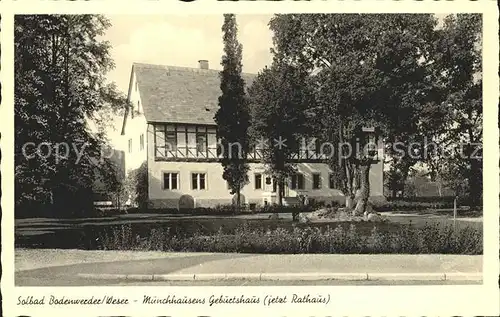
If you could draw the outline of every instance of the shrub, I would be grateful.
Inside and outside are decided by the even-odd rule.
[[[272,205],[269,205],[263,206],[257,211],[260,213],[283,213],[310,212],[316,209],[312,205],[300,206],[280,206],[276,204]]]
[[[387,203],[381,205],[379,208],[389,209],[390,208],[402,210],[409,210],[438,209],[453,208],[454,204],[455,196],[426,196],[424,197],[396,197],[398,198],[387,197]],[[465,197],[458,197],[457,204],[460,206],[470,206],[471,204],[470,199]]]
[[[453,201],[450,202],[448,201],[432,202],[416,201],[394,200],[390,200],[384,203],[376,202],[372,203],[374,210],[379,212],[386,211],[419,211],[433,209],[440,209],[453,208]]]
[[[441,202],[449,203],[453,203],[453,202],[455,198],[454,196],[425,196],[417,197],[419,196],[415,196],[413,197],[397,197],[395,198],[391,197],[387,197],[388,202],[389,201],[398,201],[411,202],[432,203],[443,203]]]
[[[135,236],[130,226],[115,227],[110,235],[105,235],[101,240],[103,249],[126,250],[156,250],[182,252],[267,253],[274,254],[317,253],[329,253],[346,254],[353,253],[370,254],[393,253],[418,254],[436,253],[445,254],[482,254],[482,232],[470,227],[456,231],[450,226],[426,226],[422,228],[414,228],[410,226],[404,226],[397,232],[382,231],[379,227],[374,227],[368,235],[363,233],[352,223],[347,231],[341,224],[334,228],[328,227],[324,228],[307,226],[303,228],[295,226],[289,230],[281,227],[273,229],[266,229],[262,228],[254,229],[247,225],[240,226],[231,233],[225,232],[221,227],[217,233],[209,234],[202,234],[198,232],[188,236],[174,234],[168,229],[153,229],[144,237]]]

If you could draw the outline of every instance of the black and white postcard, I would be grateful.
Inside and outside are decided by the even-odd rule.
[[[51,2],[39,0],[2,3],[1,51],[2,285],[3,307],[8,316],[68,315],[103,316],[218,316],[251,313],[288,316],[498,315],[499,303],[499,238],[498,9],[493,1],[402,2],[394,1],[140,1]]]

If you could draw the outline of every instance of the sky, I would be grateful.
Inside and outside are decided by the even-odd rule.
[[[175,66],[198,67],[198,60],[208,60],[210,69],[221,69],[220,63],[223,52],[222,33],[221,29],[223,21],[223,15],[157,15],[130,16],[124,15],[117,16],[109,15],[108,17],[112,25],[107,31],[104,37],[112,45],[111,56],[115,63],[115,69],[108,74],[108,81],[116,83],[118,87],[123,93],[127,93],[132,63],[137,62]],[[272,15],[236,15],[239,30],[238,38],[243,47],[242,63],[244,72],[256,73],[271,62],[272,33],[267,25]]]
[[[111,54],[116,66],[108,75],[108,81],[116,83],[118,87],[123,93],[127,93],[132,63],[137,62],[175,66],[198,67],[198,60],[208,60],[210,69],[221,69],[220,61],[223,53],[222,33],[223,15],[194,15],[111,15],[107,16],[112,25],[107,31],[104,37],[112,45]],[[272,44],[272,33],[269,29],[268,24],[273,15],[236,15],[239,30],[238,38],[243,47],[243,72],[256,73],[266,66],[271,64],[272,57],[270,51]],[[445,15],[439,14],[437,18],[442,19]]]

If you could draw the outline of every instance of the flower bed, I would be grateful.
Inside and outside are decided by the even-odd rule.
[[[152,250],[184,252],[260,253],[295,254],[303,253],[376,254],[396,253],[403,254],[482,254],[482,232],[471,228],[466,228],[455,231],[452,227],[434,226],[426,226],[422,228],[414,228],[410,226],[403,226],[396,230],[385,230],[374,226],[368,234],[357,227],[361,224],[347,226],[340,224],[335,227],[328,226],[324,227],[298,226],[291,228],[280,227],[264,230],[243,226],[236,228],[234,232],[228,233],[221,229],[217,232],[212,234],[197,233],[190,235],[184,235],[172,234],[170,230],[159,228],[150,230],[146,235],[140,236],[133,233],[131,226],[121,226],[112,232],[101,237],[101,247],[106,250]]]

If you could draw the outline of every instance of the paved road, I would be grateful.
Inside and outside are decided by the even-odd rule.
[[[57,250],[20,250],[16,255],[16,263],[24,263],[18,269],[15,276],[15,284],[19,286],[48,286],[109,285],[115,283],[120,283],[124,281],[96,280],[90,281],[77,275],[82,274],[200,274],[223,273],[406,273],[448,273],[452,272],[477,273],[482,272],[482,256],[436,255],[337,255],[333,254],[285,255],[214,254],[178,253],[165,253],[163,258],[158,254],[143,253],[144,259],[140,259],[141,252],[87,251],[69,250],[65,251]],[[89,263],[75,263],[71,253],[77,254],[79,258],[86,254]],[[53,266],[47,259],[51,258],[57,266]],[[136,254],[134,259],[125,259],[132,254]],[[46,258],[45,262],[37,261],[37,258]],[[313,281],[306,285],[313,285],[318,283]],[[113,256],[119,260],[109,261]],[[36,263],[29,264],[27,258]],[[253,283],[262,283],[259,281],[252,281],[249,285]],[[163,282],[167,285],[175,282]],[[331,281],[333,286],[338,281]],[[151,282],[155,285],[161,282]],[[270,284],[265,285],[275,285],[275,281]],[[63,259],[68,260],[65,265]]]
[[[35,269],[18,271],[15,275],[15,284],[19,286],[37,285],[38,284],[48,286],[67,286],[72,285],[76,286],[86,282],[86,280],[78,277],[78,274],[90,274],[94,273],[117,274],[167,274],[189,267],[216,260],[229,259],[238,257],[238,254],[206,254],[202,255],[196,255],[174,258],[169,257],[161,259],[133,260],[125,261],[101,262],[86,263],[45,267]],[[107,281],[99,285],[104,285],[109,284]]]

